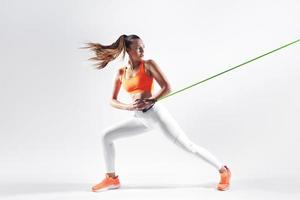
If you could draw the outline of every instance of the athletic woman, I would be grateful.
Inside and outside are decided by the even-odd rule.
[[[217,158],[204,148],[192,142],[163,105],[156,101],[170,92],[171,88],[164,74],[156,62],[152,59],[144,60],[144,42],[136,35],[121,35],[116,42],[107,46],[96,43],[87,43],[87,48],[95,52],[96,56],[90,59],[98,61],[97,66],[98,70],[104,68],[108,63],[116,58],[123,52],[123,60],[126,52],[129,56],[129,60],[127,64],[119,69],[114,81],[113,92],[111,101],[111,105],[118,109],[133,111],[132,117],[106,128],[102,132],[102,143],[106,169],[106,173],[104,179],[99,183],[92,187],[92,191],[96,191],[120,188],[120,183],[119,178],[115,171],[115,151],[114,140],[121,138],[141,134],[154,129],[158,130],[174,143],[184,150],[195,155],[207,162],[213,167],[217,169],[220,174],[220,180],[216,189],[223,191],[228,189],[230,185],[231,172],[227,166],[221,164]],[[118,96],[121,85],[130,95],[132,99],[132,103],[128,104],[123,103],[118,100]],[[155,94],[153,94],[153,78],[161,86],[160,90]]]

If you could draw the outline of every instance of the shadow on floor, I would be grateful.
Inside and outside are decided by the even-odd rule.
[[[67,183],[63,182],[45,183],[20,182],[18,183],[0,183],[0,197],[3,196],[19,195],[34,194],[57,193],[80,192],[91,192],[91,188],[94,183]],[[156,184],[152,183],[152,184],[143,183],[143,184],[138,183],[136,184],[122,184],[119,190],[128,190],[132,189],[141,190],[154,189],[152,190],[165,189],[178,189],[183,188],[181,189],[194,188],[215,188],[215,183],[191,184],[164,184],[160,183]]]
[[[91,190],[92,185],[96,183],[83,183],[61,182],[46,183],[40,182],[26,182],[6,183],[2,182],[0,185],[0,197],[7,196],[17,195],[36,194],[59,193],[82,192],[93,193]],[[233,180],[229,192],[263,192],[287,194],[300,195],[300,180],[284,178],[251,178],[247,179]],[[183,189],[196,188],[203,189],[216,190],[216,182],[207,182],[198,184],[194,184],[158,183],[143,183],[139,183],[131,184],[133,183],[122,184],[118,191],[127,190],[150,190],[173,189]]]
[[[3,196],[19,195],[34,194],[40,194],[62,192],[76,192],[81,191],[79,192],[89,191],[90,184],[86,183],[67,183],[63,182],[57,183],[56,182],[52,183],[46,183],[40,182],[42,183],[34,182],[17,182],[15,183],[0,183],[0,197]]]
[[[212,183],[194,184],[164,184],[158,183],[160,184],[131,184],[121,185],[121,188],[119,189],[126,189],[124,190],[131,189],[178,189],[197,188],[201,188],[214,189],[214,188],[216,185],[216,183]]]

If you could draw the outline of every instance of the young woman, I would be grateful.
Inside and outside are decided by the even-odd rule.
[[[188,152],[193,154],[207,162],[212,166],[217,169],[220,174],[220,181],[217,186],[217,189],[222,191],[228,189],[230,185],[231,172],[227,166],[220,163],[217,158],[204,148],[196,144],[189,140],[185,133],[166,109],[163,105],[156,101],[171,91],[170,85],[162,71],[158,65],[154,60],[144,60],[144,45],[142,40],[136,35],[121,35],[116,42],[107,46],[96,43],[88,43],[86,48],[88,48],[95,52],[96,56],[90,59],[98,61],[97,68],[102,69],[111,61],[119,56],[123,51],[123,60],[126,52],[129,56],[129,60],[127,65],[119,69],[114,81],[113,94],[112,93],[111,105],[116,108],[133,111],[132,117],[107,128],[102,132],[102,142],[106,167],[106,174],[104,179],[99,183],[92,187],[92,191],[96,191],[119,188],[120,184],[119,178],[115,173],[115,153],[114,140],[121,138],[141,134],[154,129],[157,129],[170,139],[172,142]],[[118,95],[121,85],[129,93],[132,98],[132,103],[128,104],[123,103],[118,100]],[[155,94],[153,94],[153,78],[160,85],[161,89]]]

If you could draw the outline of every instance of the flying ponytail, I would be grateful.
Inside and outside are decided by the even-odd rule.
[[[99,62],[95,64],[97,69],[101,69],[105,67],[109,62],[115,59],[122,53],[123,53],[122,57],[124,60],[125,56],[125,53],[127,48],[129,48],[132,41],[130,40],[134,39],[138,39],[140,38],[136,35],[132,35],[126,36],[128,35],[122,34],[116,41],[110,45],[103,45],[99,43],[91,43],[93,42],[86,43],[87,46],[82,48],[86,48],[89,49],[94,52],[96,56],[88,59],[90,60],[97,61]]]

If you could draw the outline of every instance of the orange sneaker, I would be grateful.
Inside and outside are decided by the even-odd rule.
[[[226,170],[224,172],[220,173],[221,177],[221,179],[218,185],[217,189],[221,191],[224,191],[229,189],[230,185],[231,172],[227,166],[224,166]]]
[[[93,192],[107,190],[112,189],[116,189],[120,187],[120,182],[117,175],[115,178],[110,177],[106,174],[105,178],[99,183],[93,186],[92,189]]]

